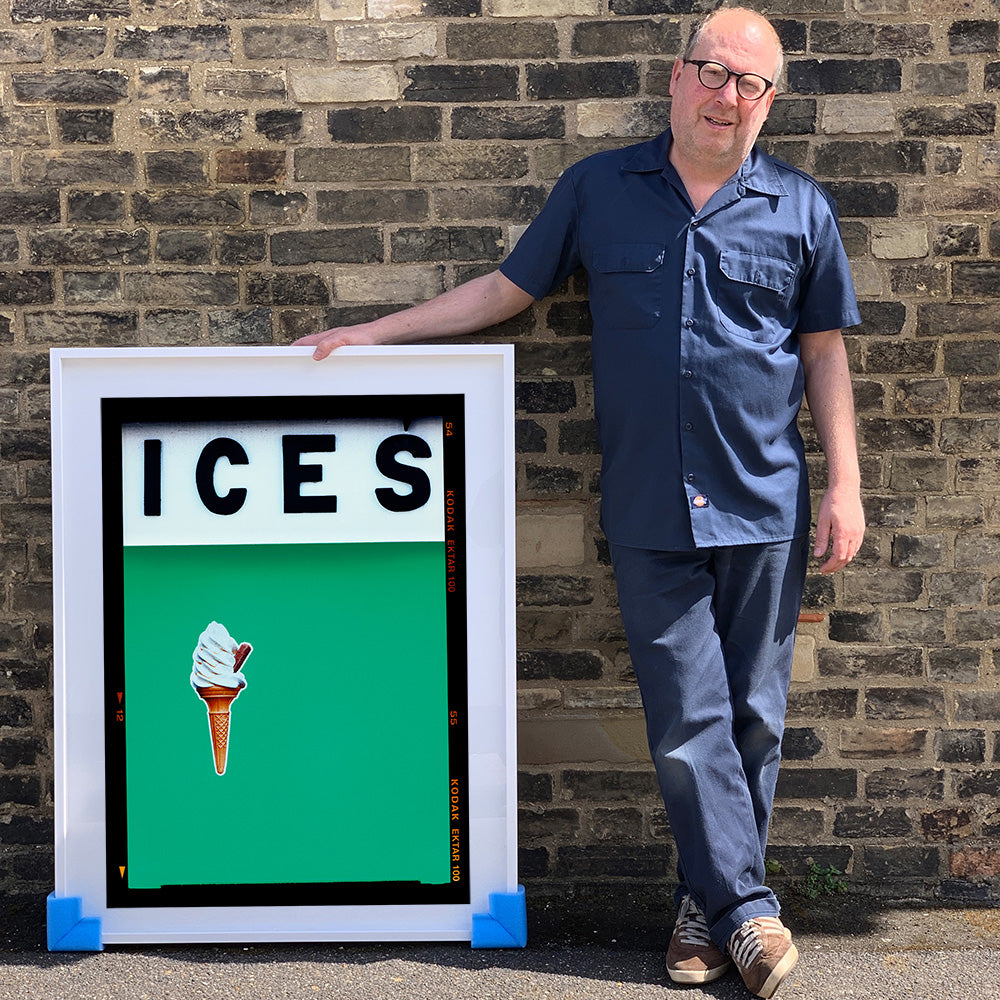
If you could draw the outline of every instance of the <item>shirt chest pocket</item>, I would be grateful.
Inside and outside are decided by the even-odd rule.
[[[722,250],[720,256],[714,298],[721,324],[729,332],[759,343],[781,343],[795,327],[796,315],[791,303],[798,269],[795,263],[777,257],[741,251]]]
[[[665,246],[661,244],[610,244],[594,250],[588,277],[590,288],[591,309],[598,326],[624,330],[648,329],[659,323],[663,307]]]

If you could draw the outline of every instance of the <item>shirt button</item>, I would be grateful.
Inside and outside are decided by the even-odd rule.
[[[694,474],[687,474],[685,478],[686,478],[687,482],[692,483],[694,482],[695,478]]]
[[[688,431],[692,430],[694,425],[690,422],[686,422],[684,425],[684,429]]]
[[[688,268],[686,272],[687,276],[693,276],[697,273],[696,272],[694,268]]]
[[[688,319],[684,321],[684,327],[689,329],[694,326],[693,320],[689,319]]]
[[[693,372],[690,370],[684,370],[682,374],[684,379],[691,379],[693,376]]]

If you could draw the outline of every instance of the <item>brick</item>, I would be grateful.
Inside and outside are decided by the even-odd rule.
[[[786,70],[789,92],[818,94],[900,92],[902,68],[898,59],[840,60],[805,60],[791,61]]]
[[[48,304],[54,301],[53,273],[46,271],[15,271],[0,271],[0,305],[15,306]]]
[[[853,799],[858,793],[858,775],[853,769],[815,768],[794,768],[782,767],[779,773],[776,792],[776,799],[821,799],[832,797],[839,799]]]
[[[928,535],[898,534],[893,537],[892,552],[892,565],[905,568],[912,567],[925,568],[941,565],[944,542],[942,535]]]
[[[638,771],[608,770],[585,770],[569,769],[561,771],[560,782],[564,796],[568,799],[599,802],[614,801],[634,801],[644,799],[659,799],[659,789],[653,769]]]
[[[916,93],[937,96],[958,96],[969,90],[969,66],[965,63],[927,64],[916,65]]]
[[[330,136],[337,142],[377,143],[396,142],[431,142],[441,139],[441,112],[440,108],[417,106],[412,107],[396,106],[392,107],[371,107],[338,109],[328,112],[327,125]]]
[[[847,54],[871,54],[875,49],[875,25],[858,22],[849,22],[843,23],[836,21],[813,20],[809,30],[810,44],[812,51],[822,53]]]
[[[217,259],[220,264],[235,266],[244,266],[265,261],[267,247],[266,234],[260,231],[246,231],[223,233],[219,235],[217,247]]]
[[[358,25],[338,25],[334,30],[338,62],[368,61],[387,62],[403,59],[433,58],[438,55],[437,46],[438,31],[436,25],[415,22],[403,23],[381,23]]]
[[[394,67],[387,65],[343,66],[319,69],[292,67],[287,72],[288,86],[291,93],[300,104],[352,104],[370,101],[397,101],[400,96],[399,81]]]
[[[935,760],[948,763],[984,763],[986,758],[986,733],[982,730],[942,730],[935,734],[934,739]]]
[[[904,135],[929,136],[973,135],[993,135],[996,128],[996,107],[992,104],[981,103],[960,105],[935,105],[905,109],[900,112],[899,120]]]
[[[939,688],[920,687],[868,688],[865,699],[865,710],[868,718],[890,720],[945,716],[945,703],[943,691]]]
[[[11,112],[0,112],[0,140],[13,146],[49,146],[50,138],[47,115],[44,110],[35,109],[19,110]]]
[[[942,175],[957,174],[961,168],[963,160],[963,152],[962,147],[956,144],[944,143],[934,145],[933,156],[933,168],[935,173]]]
[[[948,379],[938,378],[903,378],[896,384],[895,401],[896,412],[900,414],[922,415],[927,414],[939,414],[948,410],[950,401],[950,385]],[[931,456],[906,456],[904,462],[901,458],[899,469],[905,473],[917,468],[923,473],[936,475],[935,470],[938,464]]]
[[[343,148],[325,149],[297,149],[294,153],[294,180],[310,182],[389,181],[410,180],[410,151],[407,147],[376,146],[362,149]]]
[[[247,300],[249,304],[278,306],[295,305],[327,305],[330,300],[329,289],[323,277],[317,274],[287,273],[252,274],[247,276]]]
[[[1000,461],[993,459],[972,459],[960,459],[956,464],[956,492],[960,494],[969,493],[996,492],[1000,487]]]
[[[304,114],[301,110],[282,108],[256,112],[254,116],[254,124],[257,131],[272,142],[285,142],[299,137],[302,131]]]
[[[659,55],[680,50],[681,44],[679,24],[668,20],[657,21],[651,20],[587,20],[574,25],[571,46],[571,55],[581,57],[596,57],[633,56],[639,54]]]
[[[580,826],[579,812],[575,809],[561,808],[552,808],[541,811],[518,809],[517,819],[519,835],[528,840],[556,836],[574,837],[578,834]]]
[[[0,216],[6,224],[57,224],[60,220],[59,193],[55,190],[33,190],[15,191],[0,191]]]
[[[850,678],[877,676],[920,677],[923,672],[921,649],[912,647],[888,648],[884,647],[878,648],[823,647],[818,652],[819,669],[822,676]]]
[[[917,335],[932,337],[963,334],[991,334],[997,329],[995,305],[972,303],[968,304],[956,303],[939,304],[923,303],[917,306]]]
[[[422,181],[485,180],[516,178],[524,176],[528,171],[528,157],[524,148],[503,144],[468,144],[416,147],[413,153],[413,179]]]
[[[976,722],[1000,720],[1000,693],[993,691],[955,691],[955,721],[960,722]]]
[[[828,634],[831,641],[841,643],[868,642],[880,642],[884,636],[884,622],[882,613],[878,610],[867,612],[841,610],[837,609],[830,612]]]
[[[531,413],[564,413],[574,408],[577,404],[577,396],[574,383],[570,381],[546,379],[537,381],[519,380],[515,386],[515,409]]]
[[[842,730],[840,738],[840,752],[843,757],[851,759],[921,756],[927,741],[927,730],[891,729],[879,729],[869,726],[849,727]]]
[[[890,808],[882,809],[865,806],[844,806],[834,818],[834,835],[848,839],[859,838],[905,837],[912,832],[912,824],[905,808]]]
[[[357,190],[321,191],[317,193],[317,218],[322,223],[344,224],[351,223],[417,222],[427,219],[429,202],[427,191],[417,189],[398,189],[394,190]]]
[[[55,28],[52,33],[53,50],[57,61],[78,62],[97,59],[105,53],[108,37],[108,28],[101,27],[73,28]],[[29,58],[15,59],[5,57],[5,62],[16,61],[22,62],[37,61]],[[30,34],[36,44],[41,44],[42,36],[36,32]],[[25,54],[30,53],[30,48]]]
[[[974,772],[955,774],[954,779],[955,794],[959,799],[972,798],[979,796],[987,796],[994,799],[1000,794],[1000,770],[978,770]]]
[[[952,852],[949,865],[949,874],[957,878],[982,880],[994,878],[1000,873],[1000,849],[993,847],[980,848],[964,847]]]
[[[58,265],[146,264],[149,260],[149,233],[145,230],[73,229],[51,229],[29,233],[28,247],[31,264]]]
[[[825,134],[860,133],[879,133],[895,131],[895,111],[889,99],[877,97],[861,97],[853,96],[847,97],[831,96],[824,101],[821,128]]]
[[[409,229],[401,229],[391,235],[391,255],[394,262],[407,263],[420,261],[463,260],[484,260],[499,261],[504,255],[504,246],[501,231],[495,227],[451,227],[424,227]]]
[[[948,30],[948,52],[954,55],[997,52],[1000,39],[1000,27],[995,21],[977,20],[960,20],[952,23]]]
[[[923,23],[921,24],[882,24],[877,29],[875,47],[876,51],[884,55],[927,55],[934,50],[934,40],[931,33],[932,25]]]
[[[495,0],[492,6],[494,17],[544,18],[576,16],[592,16],[598,14],[600,10],[599,0]]]
[[[517,565],[519,569],[535,569],[543,567],[579,567],[584,561],[584,521],[581,514],[535,514],[521,513],[517,519]]]
[[[273,191],[257,191],[250,194],[250,221],[256,225],[295,225],[304,217],[308,206],[307,196],[301,192]],[[335,221],[321,218],[320,221]],[[348,221],[363,221],[361,220],[344,220]]]
[[[403,100],[442,103],[477,103],[495,101],[513,101],[518,99],[518,67],[497,65],[470,65],[460,66],[440,65],[408,66],[404,74],[411,82],[403,88]]]
[[[934,235],[933,249],[936,256],[975,256],[979,254],[980,248],[980,231],[977,225],[939,225]]]
[[[786,727],[782,739],[781,750],[782,760],[795,761],[811,760],[825,753],[826,749],[825,738],[821,732],[811,727]]]
[[[517,578],[517,604],[538,607],[566,607],[583,606],[591,604],[594,598],[593,581],[588,577],[554,574],[537,575],[533,574],[519,574]]]
[[[191,100],[190,77],[189,70],[185,68],[153,67],[154,68],[139,68],[137,87],[137,98],[144,103],[159,103],[186,102]]]
[[[983,602],[985,595],[985,578],[983,573],[967,572],[931,574],[929,592],[932,607],[944,607],[977,604]]]
[[[203,185],[207,180],[208,174],[205,156],[202,152],[193,150],[174,151],[174,150],[149,152],[146,156],[146,175],[150,184],[156,186],[176,186]]]
[[[899,193],[896,185],[890,182],[846,181],[833,181],[823,184],[837,203],[839,214],[843,216],[859,216],[890,217],[897,215],[899,203]]]
[[[311,14],[314,8],[313,0],[200,0],[201,15],[221,20],[281,18]]]
[[[251,70],[228,70],[208,70],[205,75],[203,86],[206,95],[242,101],[283,101],[286,97],[285,76],[283,72],[271,72]]]
[[[568,680],[600,679],[603,675],[604,661],[598,654],[588,650],[520,650],[517,655],[517,676],[520,681],[549,679]]]
[[[531,773],[519,770],[517,777],[518,802],[540,803],[551,802],[553,798],[553,782],[552,775],[547,773]]]
[[[90,186],[102,184],[116,186],[135,183],[137,173],[135,157],[133,153],[107,150],[103,151],[91,151],[48,153],[25,152],[22,157],[22,181],[27,184],[58,186],[68,184],[84,184]]]
[[[635,95],[639,92],[639,68],[635,62],[621,61],[616,62],[570,63],[565,62],[531,65],[527,66],[527,93],[529,98],[537,100],[623,97]]]
[[[850,689],[828,689],[800,690],[792,689],[789,694],[787,712],[789,718],[805,717],[811,720],[816,718],[829,719],[847,719],[855,717],[857,712],[858,691]]]
[[[140,111],[138,123],[141,130],[160,142],[195,142],[207,139],[228,144],[239,142],[242,138],[247,116],[245,111],[201,111],[177,112],[151,109]]]
[[[230,192],[220,192],[212,194],[204,194],[181,192],[165,192],[161,194],[148,195],[136,192],[132,197],[132,212],[137,221],[177,225],[206,224],[234,225],[244,221],[244,211],[238,198]]]
[[[452,113],[451,136],[456,139],[532,139],[561,138],[565,136],[565,110],[558,106],[532,107],[456,107]]]
[[[238,281],[235,274],[222,272],[211,273],[180,271],[164,271],[146,274],[140,273],[126,273],[124,288],[126,302],[164,306],[179,305],[223,305],[237,302],[239,297]]]
[[[267,309],[255,309],[251,310],[215,310],[208,313],[209,342],[224,344],[267,344],[272,342],[271,312]]]
[[[505,185],[493,187],[481,186],[452,188],[435,193],[435,200],[438,217],[443,220],[488,219],[496,219],[526,223],[532,220],[544,204],[547,192],[544,188],[527,185]]]
[[[202,24],[198,25],[170,25],[152,28],[127,26],[117,32],[114,54],[115,58],[162,61],[183,60],[202,63],[207,62],[229,61],[232,57],[229,29],[223,25]]]
[[[451,23],[446,26],[446,49],[449,58],[459,60],[479,60],[485,52],[492,58],[511,59],[535,59],[554,58],[558,53],[558,39],[555,23],[478,21],[467,23]]]
[[[574,469],[557,466],[546,466],[527,464],[525,468],[525,482],[528,492],[537,495],[565,496],[578,493],[582,490],[583,484],[581,473]]]
[[[251,25],[242,29],[243,51],[248,60],[282,60],[290,53],[295,53],[295,58],[326,61],[330,58],[330,47],[327,33],[323,28],[305,24],[279,24],[275,25]]]
[[[128,76],[116,70],[63,70],[50,73],[13,73],[11,79],[15,99],[21,104],[44,103],[66,103],[106,105],[118,103],[128,97]]]
[[[962,262],[954,264],[952,270],[952,285],[954,295],[963,297],[996,298],[1000,293],[1000,262],[990,261],[984,262]]]
[[[350,302],[387,302],[406,303],[429,299],[443,291],[443,277],[441,267],[428,265],[391,265],[376,267],[355,267],[339,266],[334,269],[334,293],[337,298]]]
[[[144,313],[139,329],[142,342],[154,345],[177,345],[190,344],[200,339],[200,315],[196,312],[177,310],[149,310]]]
[[[115,116],[114,112],[108,109],[57,109],[56,114],[57,125],[61,142],[69,143],[107,144],[113,140]]]
[[[941,859],[939,851],[933,848],[895,847],[887,848],[865,847],[865,873],[873,878],[929,877],[939,874],[941,867]]]
[[[664,102],[631,101],[629,102],[602,100],[598,101],[582,101],[577,103],[577,120],[578,134],[589,137],[612,136],[645,137],[655,135],[664,130],[669,124],[669,106]]]
[[[279,266],[291,266],[318,262],[366,264],[383,261],[383,248],[381,234],[376,228],[358,228],[282,231],[270,237],[270,259]]]
[[[640,810],[632,808],[604,809],[593,810],[589,826],[591,835],[596,841],[635,842],[641,839],[643,824],[643,814]]]
[[[284,150],[219,150],[216,154],[216,177],[219,184],[275,183],[282,184],[287,177],[286,156]]]
[[[964,497],[951,496],[947,497],[926,497],[926,513],[928,528],[964,528],[982,525],[984,519],[981,499],[973,497]]]
[[[564,708],[571,710],[589,709],[638,710],[642,708],[641,698],[637,687],[574,687],[567,690],[563,699]]]
[[[98,20],[117,17],[129,17],[131,13],[130,0],[11,0],[11,18],[14,23],[45,21],[77,21]]]
[[[211,233],[203,231],[167,230],[159,232],[156,242],[156,255],[159,260],[166,262],[192,264],[201,264],[210,263],[212,254]]]
[[[920,824],[921,832],[925,840],[932,841],[951,841],[968,836],[971,831],[972,815],[968,810],[951,808],[924,812],[920,813]]]
[[[865,781],[865,798],[874,800],[916,798],[927,800],[941,799],[944,795],[945,771],[938,769],[929,769],[913,770],[893,768],[870,773]]]
[[[515,421],[515,450],[519,454],[545,453],[547,445],[547,431],[534,420],[519,419]]]
[[[558,849],[555,875],[563,877],[567,876],[595,878],[659,878],[668,870],[673,859],[672,849],[666,845],[623,847],[619,845],[594,845],[590,846],[562,846]]]

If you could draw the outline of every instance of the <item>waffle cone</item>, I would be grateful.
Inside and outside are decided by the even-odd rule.
[[[230,721],[230,707],[232,702],[238,695],[241,689],[214,685],[196,688],[198,694],[206,702],[216,773],[222,775],[226,769]]]

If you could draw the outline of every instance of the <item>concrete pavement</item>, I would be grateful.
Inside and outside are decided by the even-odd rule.
[[[526,950],[472,951],[467,944],[180,946],[115,947],[98,954],[51,954],[39,950],[0,952],[0,1000],[278,1000],[336,996],[337,1000],[593,1000],[745,1000],[749,996],[735,972],[706,987],[675,987],[665,975],[661,942],[667,927],[630,928],[627,913],[618,910],[617,938],[607,911],[593,919],[550,902],[531,911],[532,937]],[[993,1000],[1000,998],[1000,908],[880,907],[861,899],[844,899],[811,912],[817,919],[786,912],[786,920],[795,930],[801,961],[776,996],[784,1000],[941,1000],[953,997]]]

